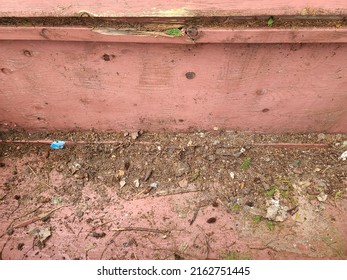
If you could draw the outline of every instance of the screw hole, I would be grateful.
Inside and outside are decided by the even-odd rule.
[[[270,109],[266,108],[261,111],[265,113],[270,111]]]
[[[32,56],[32,52],[28,50],[24,50],[23,53],[25,56],[30,57]]]
[[[187,72],[185,75],[187,79],[194,79],[196,75],[194,72]]]
[[[110,61],[111,60],[110,55],[106,54],[104,54],[103,57],[104,61]]]

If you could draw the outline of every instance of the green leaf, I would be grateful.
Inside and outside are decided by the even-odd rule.
[[[274,22],[274,18],[272,16],[268,19],[267,24],[268,26],[272,26]]]
[[[242,167],[240,168],[244,170],[247,169],[249,167],[251,160],[251,158],[246,158],[243,162],[240,167]]]
[[[192,182],[196,180],[200,177],[200,171],[196,169],[194,173],[191,178],[191,182]]]
[[[177,37],[175,36],[181,36],[182,34],[180,29],[174,28],[170,28],[172,29],[168,29],[166,32],[167,35],[173,36]]]
[[[277,191],[277,187],[276,186],[272,186],[269,190],[265,192],[265,194],[268,198],[272,198],[276,191]]]
[[[231,207],[232,210],[236,212],[239,212],[240,210],[240,206],[236,203],[234,203]]]
[[[269,220],[267,223],[267,226],[270,231],[273,231],[275,226],[274,222]]]

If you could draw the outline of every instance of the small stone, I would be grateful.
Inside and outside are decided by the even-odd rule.
[[[282,222],[287,219],[288,216],[287,209],[288,211],[287,207],[284,207],[280,209],[279,210],[275,219],[275,221],[280,222]]]
[[[130,135],[128,134],[130,133],[126,132],[123,134],[125,138],[126,137]]]
[[[347,147],[347,140],[345,140],[344,142],[343,140],[342,147]]]
[[[190,167],[188,163],[183,162],[179,162],[177,165],[176,171],[175,174],[177,177],[180,177],[188,173],[189,173],[190,169]]]
[[[130,162],[127,160],[125,161],[124,162],[124,169],[127,170],[128,170],[130,166]]]
[[[118,179],[122,178],[125,174],[125,171],[123,170],[117,170],[116,173],[116,178]]]
[[[215,146],[220,144],[221,142],[218,140],[214,140],[213,142],[213,146],[214,144]]]
[[[138,132],[133,132],[131,133],[131,137],[134,141],[135,140],[139,137],[139,132],[137,131]]]
[[[150,187],[153,188],[157,188],[158,187],[158,183],[156,182],[154,182],[150,184]]]
[[[325,140],[326,136],[324,133],[319,133],[317,137],[318,137],[318,141],[320,141]]]
[[[188,186],[188,181],[185,179],[182,180],[178,182],[180,183],[178,183],[181,188],[187,188]]]
[[[80,179],[78,180],[76,180],[76,184],[80,186],[84,186],[84,181]]]
[[[208,155],[207,159],[212,162],[216,161],[216,156],[214,155]]]
[[[134,184],[136,188],[139,188],[140,184],[140,183],[139,179],[135,179],[137,180],[134,180]]]
[[[229,174],[232,180],[233,179],[235,178],[235,173],[234,172],[230,172]]]
[[[79,209],[76,213],[76,216],[80,218],[84,215],[84,212],[80,210]]]
[[[17,250],[21,251],[24,247],[24,243],[18,243],[17,248]]]
[[[288,215],[287,210],[288,212],[288,207],[284,206],[283,208],[279,203],[279,201],[275,200],[271,200],[270,203],[271,204],[267,209],[266,218],[273,221],[281,222],[287,219]]]
[[[60,197],[53,197],[51,201],[53,205],[54,204],[58,204],[62,203],[63,199]]]
[[[210,218],[206,221],[206,222],[210,224],[213,223],[215,223],[217,219],[218,218],[212,217]]]
[[[214,132],[215,131],[218,131],[219,129],[219,127],[213,127]]]
[[[344,152],[343,152],[339,158],[339,159],[346,160],[347,158],[347,151],[346,151]]]
[[[119,184],[120,184],[120,188],[123,188],[126,184],[125,180],[121,180]]]
[[[81,169],[81,164],[77,162],[72,162],[74,163],[70,163],[69,162],[68,167],[70,171],[73,175],[78,171]]]
[[[97,239],[102,238],[106,236],[106,233],[104,232],[92,232],[92,237],[97,238]]]
[[[9,236],[12,235],[14,233],[14,229],[12,228],[8,228],[6,232],[8,236],[9,234]]]
[[[270,220],[275,220],[277,213],[279,209],[279,206],[275,205],[272,205],[268,207],[267,210],[266,218]]]
[[[240,157],[246,150],[246,149],[242,147],[239,152],[233,154],[233,156],[238,157]]]
[[[323,202],[327,200],[328,195],[322,192],[317,196],[318,201]]]

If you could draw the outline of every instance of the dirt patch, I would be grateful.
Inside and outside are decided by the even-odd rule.
[[[0,143],[0,242],[0,249],[3,259],[41,258],[46,259],[76,258],[83,259],[240,259],[244,258],[259,259],[345,259],[347,252],[347,225],[343,218],[347,211],[346,199],[347,183],[346,162],[338,158],[346,148],[347,135],[312,134],[278,135],[259,135],[216,130],[208,132],[176,133],[91,133],[70,132],[40,133],[12,132],[2,133],[0,139],[8,141],[29,141],[40,140],[36,143]],[[68,141],[63,150],[52,150],[43,140],[61,140]],[[42,242],[38,236],[40,232],[51,233]]]
[[[347,26],[347,21],[345,17],[315,16],[303,16],[291,17],[287,16],[277,17],[262,16],[252,17],[228,17],[224,16],[216,17],[169,18],[121,18],[123,19],[94,17],[87,14],[84,14],[79,17],[30,17],[32,18],[4,17],[0,18],[0,26],[21,26],[23,27],[42,26],[46,27],[51,26],[57,27],[58,26],[83,26],[93,28],[99,28],[104,27],[125,30],[150,31],[157,32],[164,32],[173,28],[185,29],[191,26],[195,26],[199,28],[258,28],[264,27],[271,28],[300,28],[307,27],[338,28]]]

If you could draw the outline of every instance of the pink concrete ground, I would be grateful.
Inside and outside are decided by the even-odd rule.
[[[82,197],[76,203],[73,193],[68,194],[67,185],[74,189],[76,183],[55,171],[50,172],[47,179],[48,184],[37,176],[41,169],[40,164],[33,167],[33,162],[44,162],[44,156],[25,156],[21,159],[4,158],[0,174],[0,247],[2,259],[181,259],[327,259],[345,259],[347,254],[347,204],[345,198],[334,203],[324,203],[325,210],[316,212],[317,204],[301,203],[298,216],[290,218],[273,231],[269,230],[265,222],[255,223],[248,213],[234,213],[220,201],[214,199],[220,185],[213,185],[208,193],[201,191],[195,192],[195,184],[191,184],[186,188],[192,192],[183,194],[159,196],[149,195],[126,200],[117,196],[115,189],[89,182],[84,185]],[[34,228],[49,227],[51,231],[51,237],[46,240],[44,248],[38,246],[35,237],[30,233]],[[14,173],[24,175],[12,190],[5,192],[5,182],[12,184],[11,178]],[[56,210],[44,221],[35,218],[54,209]],[[196,209],[196,204],[201,206],[194,223],[190,225]],[[64,199],[57,204],[52,204],[52,196]],[[209,218],[216,218],[215,223],[208,223]],[[126,231],[116,231],[127,227],[133,228]],[[9,232],[9,228],[14,228],[14,232]]]

